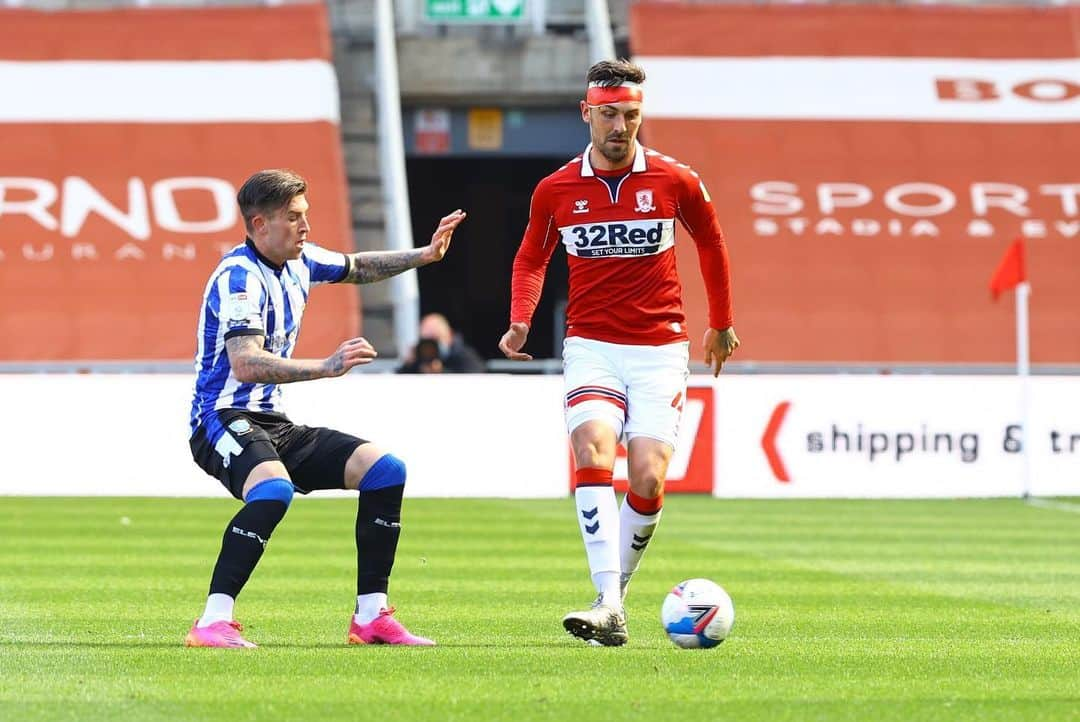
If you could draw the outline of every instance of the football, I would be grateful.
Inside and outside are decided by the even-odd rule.
[[[727,592],[719,585],[707,579],[697,578],[684,581],[675,586],[664,600],[661,611],[661,619],[664,630],[675,645],[681,648],[712,648],[721,643],[730,633],[735,617],[733,602]]]

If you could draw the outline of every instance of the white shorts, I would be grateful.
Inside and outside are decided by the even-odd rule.
[[[610,343],[576,337],[569,337],[564,340],[563,357],[564,381],[566,392],[564,405],[567,428],[570,433],[585,421],[600,420],[610,423],[621,442],[640,435],[656,439],[675,446],[688,380],[689,342],[680,342],[659,346],[627,345]]]

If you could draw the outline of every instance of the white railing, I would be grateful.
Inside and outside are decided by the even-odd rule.
[[[615,58],[615,49],[607,0],[585,0],[586,12],[586,25],[589,41],[589,49],[590,65],[605,60],[611,60]]]
[[[391,250],[411,250],[413,245],[402,127],[395,32],[395,20],[392,0],[375,0],[375,66],[378,142],[381,180],[383,188],[384,214],[386,221],[386,247]],[[399,356],[404,357],[415,344],[418,337],[419,311],[419,295],[416,271],[410,271],[391,278],[394,315],[394,334]]]

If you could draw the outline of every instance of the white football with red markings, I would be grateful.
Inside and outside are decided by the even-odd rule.
[[[661,611],[661,619],[665,632],[676,646],[689,649],[715,647],[729,635],[735,619],[735,611],[731,598],[721,586],[708,579],[696,578],[684,581],[674,587],[664,600]]]

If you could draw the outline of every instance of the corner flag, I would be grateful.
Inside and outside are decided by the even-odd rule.
[[[1020,284],[1027,281],[1027,275],[1024,240],[1022,237],[1015,240],[1006,251],[992,277],[989,286],[993,299],[996,300],[1002,292],[1013,289]]]
[[[1016,368],[1020,391],[1020,412],[1022,423],[1023,470],[1020,482],[1023,499],[1030,497],[1032,484],[1030,419],[1030,383],[1028,300],[1030,289],[1027,274],[1024,237],[1019,237],[1009,246],[993,274],[989,285],[992,297],[996,300],[1002,292],[1015,289],[1016,307]]]

